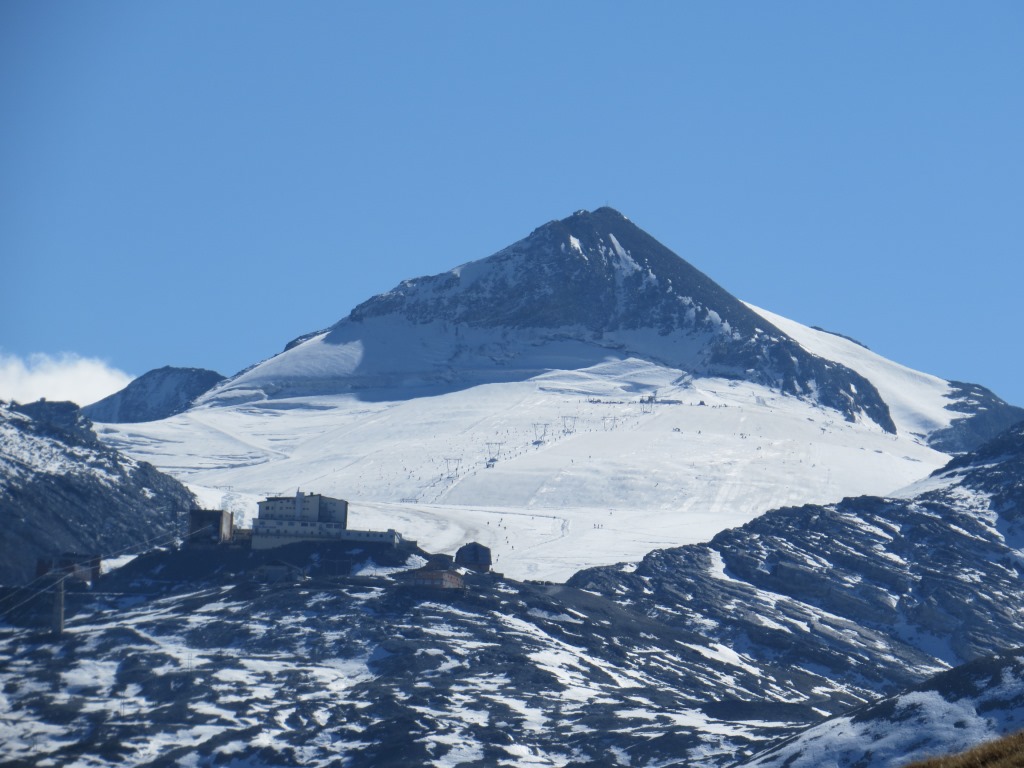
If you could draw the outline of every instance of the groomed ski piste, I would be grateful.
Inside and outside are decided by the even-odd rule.
[[[430,551],[451,552],[467,541],[479,541],[493,549],[496,569],[513,578],[562,581],[584,567],[638,560],[650,550],[708,540],[721,530],[742,524],[768,510],[789,505],[833,502],[850,495],[886,495],[923,478],[948,461],[947,455],[927,447],[926,436],[950,424],[949,383],[886,360],[852,341],[756,310],[814,354],[842,363],[871,380],[888,404],[898,432],[894,436],[865,418],[849,423],[837,412],[753,383],[719,378],[692,378],[683,371],[636,358],[614,358],[573,370],[550,370],[522,381],[482,384],[434,395],[390,390],[388,400],[367,399],[357,393],[211,403],[156,423],[97,425],[101,438],[136,458],[149,461],[189,485],[205,507],[231,509],[243,525],[254,515],[259,498],[307,491],[350,500],[350,528],[395,530]],[[320,377],[315,356],[302,362]]]

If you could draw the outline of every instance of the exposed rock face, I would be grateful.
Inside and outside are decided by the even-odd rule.
[[[108,423],[131,423],[158,420],[184,411],[198,397],[226,378],[217,372],[194,368],[177,368],[168,366],[150,371],[131,382],[126,388],[82,409],[83,413],[93,421]]]
[[[0,527],[0,584],[22,584],[33,578],[37,559],[71,551],[109,555],[141,551],[154,541],[169,541],[180,529],[180,517],[192,504],[191,494],[179,483],[144,462],[136,462],[99,442],[88,420],[74,403],[40,402],[24,405],[0,403]]]
[[[949,383],[953,391],[948,409],[958,414],[950,426],[929,436],[928,444],[938,450],[952,454],[972,451],[998,435],[1011,426],[1024,421],[1024,409],[1008,404],[986,388],[975,384],[953,381]]]

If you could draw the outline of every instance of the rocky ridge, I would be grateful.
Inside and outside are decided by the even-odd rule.
[[[1018,619],[1024,609],[1018,586],[1022,572],[1020,547],[1024,540],[1024,427],[1017,426],[972,454],[957,459],[902,498],[855,497],[829,506],[810,505],[772,511],[741,527],[724,531],[706,544],[652,552],[635,568],[597,568],[578,573],[569,584],[597,592],[675,625],[713,621],[716,635],[731,648],[755,658],[783,662],[790,667],[822,670],[859,690],[888,693],[921,680],[940,668],[957,665],[997,650],[1008,650],[1023,642]]]
[[[182,485],[145,462],[134,461],[99,441],[88,420],[75,404],[43,401],[29,404],[0,403],[0,523],[5,531],[0,543],[0,584],[15,585],[33,579],[37,558],[76,552],[108,555],[145,550],[148,542],[169,540],[179,533],[182,517],[192,504],[192,495]]]

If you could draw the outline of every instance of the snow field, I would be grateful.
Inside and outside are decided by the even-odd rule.
[[[553,371],[527,381],[483,385],[441,395],[367,404],[351,395],[297,398],[194,410],[160,422],[102,426],[103,439],[170,472],[198,492],[204,506],[233,508],[240,522],[252,517],[260,497],[304,491],[349,499],[352,529],[395,529],[430,551],[450,552],[474,539],[492,548],[498,569],[513,577],[560,581],[582,568],[638,559],[652,549],[705,541],[724,528],[739,525],[769,509],[793,504],[833,502],[847,495],[883,494],[924,477],[947,459],[909,435],[889,435],[872,423],[847,423],[838,414],[750,383],[713,379],[689,380],[681,371],[634,359],[611,360],[585,370]],[[656,403],[640,402],[657,392]]]

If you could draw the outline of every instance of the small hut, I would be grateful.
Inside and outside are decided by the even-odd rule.
[[[214,545],[230,542],[233,534],[233,518],[231,513],[226,510],[191,509],[189,513],[187,543],[191,546]]]
[[[455,571],[445,570],[430,570],[422,569],[410,573],[409,582],[412,586],[436,589],[465,589],[465,583],[462,575]]]
[[[492,564],[491,550],[487,547],[476,542],[471,542],[460,547],[455,556],[455,565],[467,568],[483,573],[489,572]]]
[[[253,571],[253,577],[255,581],[267,583],[294,582],[301,579],[305,574],[304,570],[300,567],[282,560],[278,559],[262,564]]]

